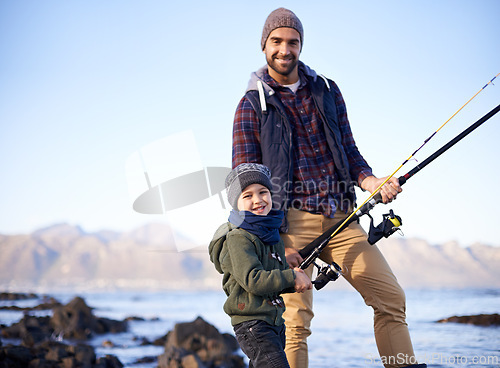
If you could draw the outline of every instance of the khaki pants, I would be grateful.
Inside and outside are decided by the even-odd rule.
[[[374,332],[379,353],[383,361],[402,363],[398,366],[405,366],[415,362],[414,354],[405,318],[405,295],[385,259],[377,247],[368,243],[366,233],[358,223],[354,223],[333,237],[322,253],[320,259],[327,263],[334,261],[343,268],[345,278],[361,295],[367,305],[374,309]],[[286,346],[285,351],[291,368],[308,368],[308,358],[307,337],[311,334],[310,324],[314,315],[312,309],[313,292],[310,290],[304,293],[283,294],[286,306],[284,317],[286,326]],[[288,213],[289,232],[282,235],[286,247],[292,247],[299,250],[336,223],[345,219],[347,215],[338,211],[333,219],[299,210],[290,209]],[[305,271],[311,277],[314,265]],[[407,357],[408,361],[401,361],[401,357]],[[389,367],[396,367],[399,365],[385,365]]]

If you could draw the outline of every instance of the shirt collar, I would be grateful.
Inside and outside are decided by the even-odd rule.
[[[273,79],[269,74],[267,69],[265,69],[263,75],[263,81],[267,84],[272,88],[276,90],[279,90],[285,88],[280,84]],[[299,70],[299,74],[300,84],[298,90],[302,89],[305,85],[307,85],[308,80],[307,77],[301,69],[300,67]]]

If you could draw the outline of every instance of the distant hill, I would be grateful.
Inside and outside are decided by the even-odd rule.
[[[500,287],[500,248],[477,243],[468,247],[461,247],[457,242],[450,242],[440,245],[431,245],[423,240],[407,238],[396,236],[381,240],[378,245],[401,284],[406,287],[462,288],[473,287],[485,288],[489,287],[496,288]]]
[[[213,288],[220,287],[221,277],[210,262],[206,247],[183,247],[189,251],[179,252],[175,246],[171,230],[166,224],[150,224],[130,232],[120,233],[108,231],[88,233],[76,226],[58,224],[29,234],[15,235],[0,235],[0,288],[22,290],[41,288],[51,290],[63,288],[113,289]],[[431,288],[500,287],[500,248],[479,244],[464,248],[455,243],[432,245],[423,240],[402,238],[397,236],[380,241],[378,245],[384,254],[403,287]]]
[[[118,233],[109,231],[86,233],[80,227],[63,224],[58,224],[29,234],[6,236],[0,234],[0,287],[7,287],[24,290],[31,287],[40,287],[50,289],[74,287],[92,289],[194,288],[212,287],[214,281],[219,285],[218,275],[209,260],[205,247],[192,248],[189,252],[177,252],[171,230],[166,224],[150,224],[130,232]]]

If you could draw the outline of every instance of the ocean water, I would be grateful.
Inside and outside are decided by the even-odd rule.
[[[96,349],[98,356],[110,354],[116,355],[128,368],[156,368],[156,363],[133,364],[137,359],[149,356],[154,357],[163,353],[163,347],[141,346],[142,338],[153,340],[166,334],[178,322],[189,322],[200,316],[223,332],[233,333],[229,319],[222,310],[225,297],[222,291],[180,291],[144,292],[118,291],[114,292],[48,293],[65,304],[77,295],[83,297],[89,306],[94,307],[94,315],[120,320],[133,316],[140,317],[145,320],[129,322],[129,332],[96,336],[90,342]],[[425,362],[431,367],[500,367],[500,327],[482,327],[470,325],[447,323],[436,323],[438,319],[459,315],[500,313],[500,289],[468,289],[464,290],[406,290],[407,302],[407,320],[418,362]],[[354,291],[337,289],[330,286],[314,294],[315,314],[312,325],[313,335],[308,339],[311,368],[329,368],[382,367],[373,336],[373,316],[371,308],[367,307],[360,296]],[[22,312],[0,311],[0,324],[9,325],[22,318]],[[1,305],[34,305],[40,301],[1,302]],[[111,341],[114,347],[103,347],[103,341]],[[47,312],[35,312],[42,315]]]

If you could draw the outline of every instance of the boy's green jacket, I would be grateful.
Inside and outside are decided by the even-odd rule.
[[[295,275],[293,270],[289,268],[285,258],[284,245],[282,240],[273,245],[266,245],[256,236],[227,222],[218,228],[209,246],[210,258],[218,272],[223,274],[223,289],[228,297],[224,305],[224,310],[231,318],[231,322],[233,326],[241,322],[258,319],[263,320],[272,325],[281,326],[284,322],[282,315],[285,309],[283,299],[278,295],[288,289],[293,288],[295,284]]]

